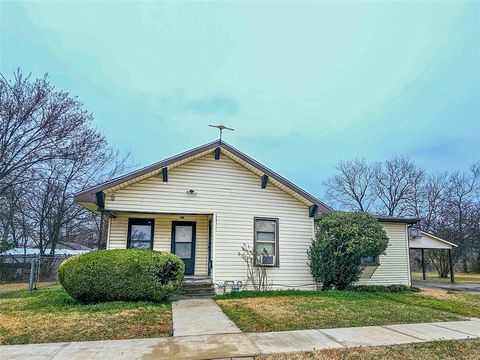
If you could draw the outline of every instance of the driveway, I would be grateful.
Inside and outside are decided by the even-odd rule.
[[[429,281],[412,281],[412,286],[420,288],[431,289],[440,289],[454,291],[458,291],[473,294],[480,294],[480,283],[448,283]]]

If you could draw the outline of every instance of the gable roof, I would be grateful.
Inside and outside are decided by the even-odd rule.
[[[265,174],[272,180],[274,184],[283,190],[294,194],[305,201],[317,206],[320,213],[326,213],[333,210],[322,202],[310,194],[283,177],[232,146],[221,140],[216,141],[200,146],[145,167],[114,179],[85,190],[76,194],[74,200],[80,203],[96,203],[96,193],[107,191],[113,188],[117,188],[125,186],[156,174],[160,172],[162,168],[177,166],[189,161],[208,154],[218,148],[224,151],[229,157],[255,172]]]

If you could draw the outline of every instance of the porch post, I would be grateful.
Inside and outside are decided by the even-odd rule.
[[[454,283],[454,270],[452,258],[451,253],[451,249],[448,249],[448,253],[450,269],[450,279],[451,283]]]
[[[422,269],[423,280],[426,280],[426,276],[425,263],[425,255],[424,253],[425,249],[423,248],[422,247],[421,252]]]
[[[98,249],[100,250],[102,245],[103,239],[104,217],[104,213],[105,212],[101,211],[100,220],[100,225],[98,237]]]

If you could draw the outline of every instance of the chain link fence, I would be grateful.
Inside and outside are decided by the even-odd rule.
[[[54,255],[42,255],[38,254],[30,255],[6,254],[0,254],[0,293],[5,292],[19,290],[32,290],[57,284],[57,270],[60,264],[71,255],[58,254]]]

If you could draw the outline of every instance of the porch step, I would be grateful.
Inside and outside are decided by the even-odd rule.
[[[204,277],[206,278],[201,278],[195,277],[197,278],[185,278],[184,282],[182,286],[176,293],[176,297],[186,298],[203,297],[211,297],[215,295],[215,288],[213,282],[210,278]]]

